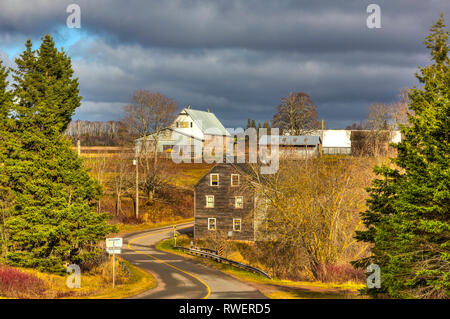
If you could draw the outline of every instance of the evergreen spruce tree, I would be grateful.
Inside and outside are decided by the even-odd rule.
[[[1,131],[0,138],[0,143],[4,148],[7,141],[6,134],[7,136],[8,128],[11,124],[10,114],[12,110],[13,99],[13,95],[8,89],[8,84],[9,84],[7,80],[9,72],[5,66],[3,66],[3,62],[4,61],[0,60],[0,133]],[[4,156],[4,150],[3,148],[1,153],[0,151],[0,156]]]
[[[9,233],[5,225],[10,213],[10,210],[13,204],[14,196],[12,190],[8,187],[6,187],[6,176],[4,172],[4,165],[6,158],[7,149],[14,145],[14,141],[10,133],[11,127],[11,120],[10,115],[12,107],[13,96],[8,90],[8,83],[7,78],[9,73],[0,60],[0,258],[5,257],[8,251]]]
[[[15,142],[13,146],[6,150],[2,173],[5,178],[1,186],[11,188],[15,197],[14,207],[6,223],[9,235],[7,262],[13,265],[36,268],[47,271],[63,272],[65,263],[82,263],[99,253],[96,243],[115,228],[107,224],[108,215],[95,213],[96,201],[101,197],[101,186],[90,177],[81,160],[71,149],[71,144],[63,134],[76,108],[81,106],[77,79],[73,79],[73,72],[70,58],[63,52],[57,50],[51,37],[46,34],[39,49],[33,51],[31,41],[27,41],[25,50],[20,57],[16,59],[17,68],[13,73],[13,90],[16,100],[12,107],[14,112],[14,126],[12,132]]]
[[[6,122],[9,111],[10,113],[12,102],[12,94],[7,90],[8,82],[7,83],[8,72],[5,66],[3,66],[3,62],[4,61],[0,60],[0,128],[3,128]]]
[[[384,295],[395,298],[450,298],[450,227],[449,223],[450,195],[449,188],[450,178],[449,161],[450,79],[448,49],[448,36],[442,14],[424,43],[431,51],[432,64],[420,69],[417,77],[423,86],[413,89],[410,94],[410,107],[416,114],[409,117],[411,125],[401,127],[404,138],[396,147],[399,152],[394,160],[395,168],[384,166],[376,167],[374,171],[382,177],[374,181],[369,191],[368,210],[361,215],[368,230],[357,233],[357,240],[373,243],[372,256],[354,263],[357,266],[366,266],[371,262],[380,266],[382,280],[380,289],[367,289],[368,293],[374,296]]]

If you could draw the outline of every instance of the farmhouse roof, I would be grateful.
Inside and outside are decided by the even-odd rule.
[[[204,134],[213,135],[220,135],[229,136],[229,133],[215,115],[214,113],[197,110],[195,110],[188,108],[184,108],[181,113],[185,111],[200,128]]]
[[[166,127],[162,129],[161,132],[163,132],[166,130],[170,130],[182,135],[186,136],[199,140],[201,140],[201,138],[192,135],[187,132],[180,130],[175,129],[177,128],[170,127]],[[153,140],[155,137],[155,133],[142,137],[138,138],[134,141],[149,140]]]

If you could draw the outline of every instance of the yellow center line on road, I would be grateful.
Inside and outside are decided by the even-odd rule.
[[[130,244],[136,240],[144,238],[161,233],[165,232],[168,230],[164,230],[138,237],[137,237],[133,239],[128,242],[128,248],[134,251],[135,252],[145,255],[154,259],[166,265],[183,273],[192,277],[197,280],[201,283],[206,287],[208,292],[207,292],[206,296],[203,297],[203,299],[207,299],[210,295],[211,291],[209,286],[202,280],[193,274],[190,273],[170,264],[152,255],[145,252],[136,250],[131,247]]]

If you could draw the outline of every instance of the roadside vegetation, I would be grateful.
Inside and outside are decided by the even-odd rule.
[[[188,254],[180,250],[174,249],[174,239],[170,238],[159,242],[156,246],[157,249],[182,256],[192,259],[209,267],[212,267],[252,285],[267,297],[274,299],[307,299],[311,298],[318,299],[344,299],[365,298],[359,294],[359,290],[365,286],[360,282],[348,281],[340,283],[315,281],[294,281],[273,277],[270,279],[252,272],[226,264],[219,263],[209,259]],[[190,242],[192,238],[185,234],[177,237],[177,246],[189,247]],[[225,256],[228,258],[240,262],[250,264],[236,253]]]
[[[222,236],[218,236],[215,245],[229,246],[229,252],[237,251],[249,262],[263,268],[272,276],[289,280],[332,281],[339,281],[357,278],[361,281],[365,278],[363,271],[352,268],[350,261],[368,254],[369,245],[357,242],[354,237],[355,231],[364,228],[358,212],[365,210],[366,190],[373,176],[372,167],[377,161],[372,158],[362,157],[331,158],[298,161],[281,161],[278,172],[269,176],[257,176],[253,183],[264,195],[268,209],[265,218],[265,227],[260,230],[259,238],[265,238],[254,244],[234,243],[221,240]]]
[[[68,288],[66,282],[69,275],[60,275],[41,272],[33,269],[7,266],[0,264],[0,298],[39,299],[87,299],[91,298],[100,299],[117,299],[131,297],[138,294],[156,287],[156,281],[152,275],[132,265],[119,257],[116,260],[116,272],[115,289],[112,288],[112,263],[111,258],[107,258],[97,265],[86,271],[81,274],[81,288]]]

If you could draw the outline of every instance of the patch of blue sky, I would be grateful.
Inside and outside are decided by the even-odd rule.
[[[18,46],[14,45],[15,46],[10,46],[4,47],[3,46],[2,51],[6,52],[8,55],[9,59],[11,59],[15,56],[19,54],[23,51],[23,44],[22,46]]]
[[[75,45],[80,42],[89,41],[95,40],[98,36],[93,32],[90,31],[86,28],[69,28],[65,25],[57,25],[51,33],[54,40],[56,47],[60,50],[63,48],[74,59],[79,59],[84,58],[81,56],[71,55],[71,47]],[[19,55],[25,48],[25,41],[22,43],[11,43],[2,47],[1,50],[7,53],[10,59],[12,60]],[[33,44],[33,49],[37,49],[40,45],[41,41],[40,37],[31,37]]]
[[[74,55],[75,52],[71,52],[71,47],[81,42],[86,42],[95,40],[98,36],[94,33],[90,31],[86,28],[69,28],[65,26],[59,26],[53,34],[53,38],[55,42],[55,46],[59,49],[63,49],[70,55],[72,59],[81,59],[84,57],[80,56]]]

